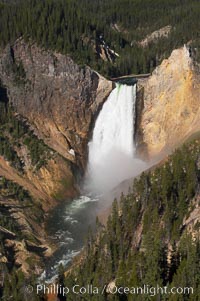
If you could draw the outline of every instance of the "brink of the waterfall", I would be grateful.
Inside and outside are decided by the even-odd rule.
[[[135,157],[135,151],[136,149],[134,141],[135,124],[136,114],[136,85],[131,86],[116,84],[116,86],[104,104],[95,124],[92,140],[88,144],[89,149],[88,170],[87,183],[90,187],[90,189],[96,192],[107,192],[124,180],[132,177],[138,174],[145,167],[145,163]]]

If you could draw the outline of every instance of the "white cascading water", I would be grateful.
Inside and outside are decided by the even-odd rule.
[[[98,198],[99,194],[108,192],[114,187],[125,179],[135,176],[145,169],[146,165],[144,162],[135,158],[134,130],[135,125],[136,86],[131,86],[121,85],[117,84],[116,88],[112,92],[105,103],[96,121],[92,140],[89,144],[88,176],[86,180],[85,187],[86,195],[74,200],[70,203],[62,203],[58,210],[54,210],[54,214],[49,222],[48,227],[50,236],[55,238],[61,244],[48,264],[45,272],[41,275],[40,280],[44,279],[52,282],[57,276],[57,268],[61,262],[65,267],[72,259],[79,252],[83,245],[83,238],[87,232],[89,224],[95,225],[97,212],[108,203],[98,203],[103,200]]]
[[[111,189],[124,180],[138,174],[145,166],[144,162],[135,158],[135,147],[134,138],[135,120],[136,116],[135,112],[136,96],[136,85],[132,86],[117,84],[115,89],[111,93],[98,116],[93,133],[92,141],[89,144],[88,177],[88,182],[91,190],[92,189],[99,192],[105,192]]]

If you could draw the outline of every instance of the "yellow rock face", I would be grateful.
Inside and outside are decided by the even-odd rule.
[[[61,156],[56,155],[54,158],[49,160],[46,165],[36,172],[32,169],[27,168],[24,170],[24,174],[21,174],[7,162],[4,158],[0,156],[0,176],[6,177],[8,179],[17,183],[29,192],[36,200],[40,200],[43,208],[46,212],[56,204],[58,200],[62,200],[66,198],[71,198],[76,196],[78,192],[78,187],[77,189],[74,181],[74,177],[68,165]]]
[[[199,86],[200,76],[197,71],[189,54],[187,47],[185,47],[173,51],[169,59],[163,61],[161,65],[155,69],[151,77],[144,81],[139,81],[139,87],[144,89],[144,107],[141,125],[143,136],[143,142],[147,145],[149,157],[152,157],[163,151],[170,149],[177,145],[191,134],[200,130],[200,84]]]

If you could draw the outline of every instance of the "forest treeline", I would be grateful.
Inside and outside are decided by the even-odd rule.
[[[37,0],[20,0],[18,1],[0,1],[0,43],[3,47],[9,42],[13,42],[18,37],[22,36],[27,40],[31,39],[44,48],[56,50],[65,54],[68,54],[74,58],[76,62],[82,65],[86,64],[103,74],[107,76],[114,76],[133,73],[147,73],[152,71],[161,61],[164,57],[168,56],[173,49],[186,43],[190,42],[198,59],[199,51],[200,4],[198,0],[110,0]],[[152,42],[146,47],[142,47],[138,42],[154,31],[168,25],[172,25],[172,30],[168,37],[158,39]],[[108,47],[118,53],[120,57],[115,57],[114,62],[107,62],[102,60],[96,51],[99,45],[103,45],[103,40],[106,44],[102,47]]]
[[[91,286],[101,288],[113,281],[117,287],[143,287],[148,284],[149,287],[168,286],[169,289],[173,287],[193,287],[193,294],[167,295],[161,293],[155,296],[136,294],[110,294],[105,291],[104,295],[84,294],[84,300],[136,300],[141,301],[145,300],[192,301],[199,301],[200,285],[200,260],[199,223],[195,224],[190,230],[186,229],[185,222],[197,205],[199,196],[200,170],[199,162],[200,140],[195,140],[179,149],[171,156],[163,166],[158,167],[152,171],[143,173],[140,178],[135,180],[132,188],[127,196],[121,196],[120,202],[114,201],[111,214],[108,219],[106,226],[101,225],[97,219],[97,232],[96,236],[89,232],[85,247],[85,252],[77,268],[72,268],[63,282],[66,287],[73,287],[76,283],[82,287]],[[69,294],[66,300],[74,300],[74,294]],[[76,300],[83,300],[81,295],[76,295]]]

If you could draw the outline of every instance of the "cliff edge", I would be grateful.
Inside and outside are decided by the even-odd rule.
[[[184,47],[173,51],[170,57],[162,62],[160,66],[155,69],[151,76],[147,79],[138,79],[138,93],[140,97],[140,112],[142,109],[142,115],[140,119],[140,123],[137,130],[137,137],[138,151],[151,157],[155,156],[163,152],[167,152],[175,147],[185,140],[190,135],[200,130],[200,109],[199,105],[200,97],[200,73],[191,56],[190,49],[185,46]]]
[[[44,169],[40,169],[40,173],[36,181],[36,186],[41,186],[38,181],[42,180],[45,184],[46,190],[49,194],[53,195],[53,189],[48,189],[48,183],[45,183],[45,175],[48,176],[50,186],[55,186],[51,180],[49,175],[53,170],[53,177],[60,172],[56,172],[65,166],[65,170],[58,179],[63,180],[64,172],[72,184],[74,176],[77,183],[78,175],[83,173],[86,166],[87,156],[87,144],[91,134],[91,129],[98,113],[112,89],[112,82],[110,82],[88,67],[79,67],[70,57],[54,52],[45,50],[40,48],[34,43],[25,43],[23,39],[18,39],[14,44],[6,47],[0,54],[0,79],[7,92],[10,105],[14,110],[26,123],[33,130],[34,134],[46,144],[51,149],[64,159],[49,160],[49,168]],[[27,161],[24,155],[24,149],[19,149],[18,154],[23,157],[23,161]],[[35,177],[28,172],[28,177],[34,182]],[[57,164],[58,160],[62,164]]]

